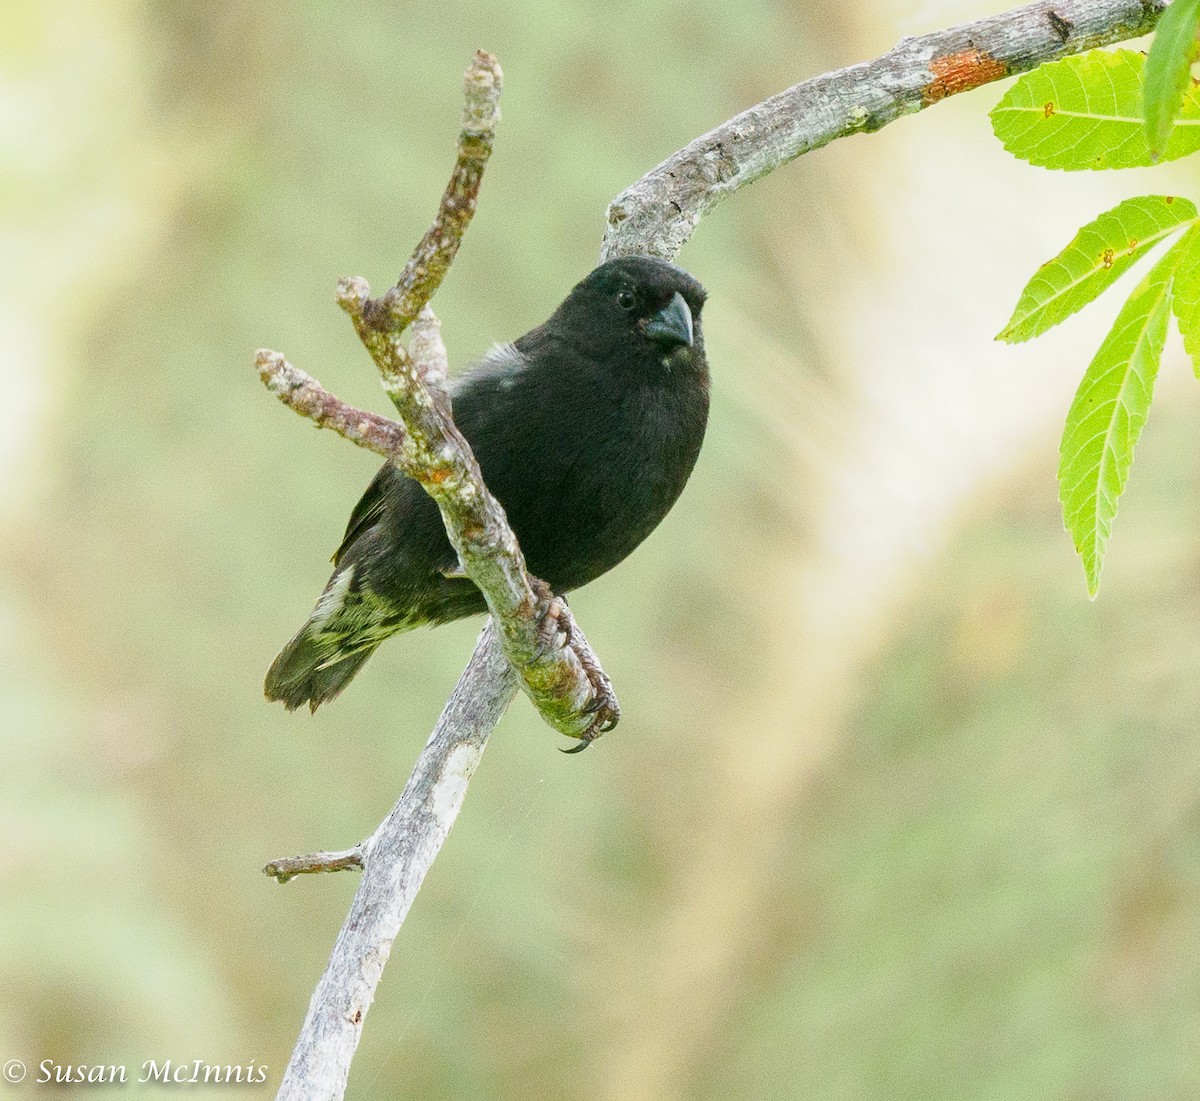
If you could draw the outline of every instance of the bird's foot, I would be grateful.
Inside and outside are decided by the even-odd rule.
[[[545,583],[535,578],[536,593],[546,604],[539,630],[537,656],[540,660],[568,648],[576,656],[588,680],[591,690],[591,697],[582,712],[590,718],[590,722],[578,739],[578,744],[561,752],[578,753],[585,749],[602,734],[612,730],[619,722],[620,708],[612,683],[601,667],[582,632],[577,631],[565,596],[554,594]]]
[[[575,652],[587,676],[592,689],[592,699],[584,710],[592,717],[592,721],[580,737],[577,745],[560,751],[569,754],[581,752],[602,734],[612,730],[618,723],[622,712],[610,679],[600,666],[594,655],[586,644],[575,647]]]

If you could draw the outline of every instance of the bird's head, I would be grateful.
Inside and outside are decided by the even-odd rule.
[[[560,331],[570,333],[577,347],[586,347],[590,358],[621,364],[628,369],[680,375],[706,370],[700,316],[707,292],[690,274],[664,260],[637,255],[609,260],[595,269],[573,289],[553,319]]]

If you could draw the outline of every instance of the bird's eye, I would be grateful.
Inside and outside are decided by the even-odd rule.
[[[635,297],[631,291],[624,289],[618,292],[617,297],[618,303],[623,310],[630,311],[635,307],[636,303]]]

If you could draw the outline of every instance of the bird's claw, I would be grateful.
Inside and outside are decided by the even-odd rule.
[[[582,752],[596,739],[615,728],[620,718],[620,707],[615,694],[607,677],[597,666],[586,666],[593,689],[593,697],[583,710],[587,714],[595,716],[592,722],[579,738],[579,744],[567,749],[560,749],[560,752],[571,754]]]
[[[620,707],[610,681],[580,635],[581,645],[576,645],[574,623],[565,597],[553,594],[545,583],[535,579],[538,595],[547,601],[546,608],[539,626],[538,657],[544,658],[555,652],[571,648],[575,653],[591,686],[591,697],[582,710],[583,715],[591,717],[591,721],[582,734],[578,736],[578,745],[560,751],[572,754],[582,752],[597,738],[615,727],[620,719]]]
[[[594,695],[592,700],[584,709],[584,713],[599,716],[592,726],[598,733],[606,733],[616,727],[620,718],[620,706],[606,676],[601,685],[597,686],[593,681]]]

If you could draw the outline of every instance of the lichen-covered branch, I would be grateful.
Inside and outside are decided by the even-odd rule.
[[[316,379],[291,364],[279,353],[261,348],[256,354],[255,365],[266,388],[283,403],[318,426],[331,429],[351,442],[386,459],[401,453],[405,434],[403,426],[394,420],[350,406],[323,388]]]
[[[872,131],[952,95],[1034,68],[1045,61],[1150,33],[1166,5],[1165,0],[1062,0],[1032,4],[975,22],[901,41],[894,49],[876,59],[806,80],[752,107],[684,146],[615,198],[609,207],[601,258],[644,252],[672,260],[703,217],[722,199],[800,155],[842,137]]]
[[[407,328],[432,297],[452,262],[476,207],[483,172],[492,150],[496,126],[500,117],[499,105],[503,76],[497,58],[483,51],[478,51],[464,78],[464,109],[456,162],[433,224],[419,243],[396,284],[376,303],[369,303],[365,311],[373,325],[400,333]]]

